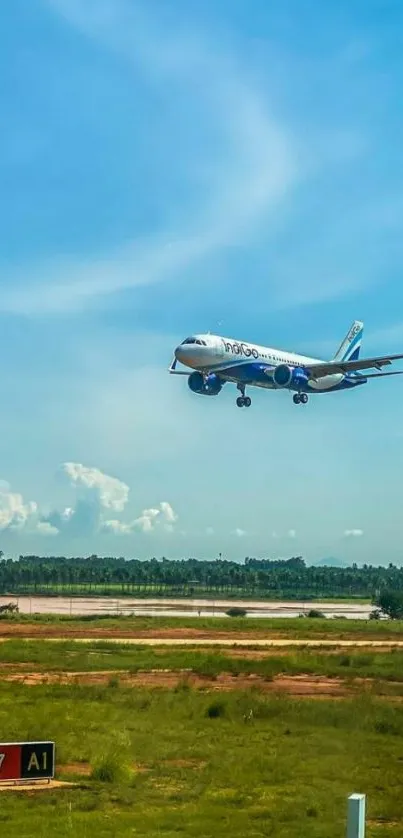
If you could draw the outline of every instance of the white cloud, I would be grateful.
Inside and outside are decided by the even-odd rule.
[[[117,518],[105,519],[106,510],[121,511],[128,505],[129,487],[117,478],[106,474],[96,467],[89,467],[80,463],[66,462],[60,467],[59,472],[78,493],[75,503],[62,509],[41,510],[35,502],[24,502],[22,495],[11,492],[8,484],[4,481],[0,481],[0,530],[23,529],[33,534],[52,536],[63,534],[73,537],[90,537],[99,532],[120,535],[132,535],[136,532],[150,533],[158,527],[167,532],[172,532],[179,517],[168,501],[163,501],[155,508],[146,508],[133,520],[126,522]]]
[[[145,509],[137,519],[131,525],[132,529],[140,528],[144,533],[151,532],[155,525],[156,521],[160,514],[160,509],[151,508],[149,509]]]
[[[168,532],[172,532],[174,528],[174,524],[177,522],[178,518],[172,507],[166,500],[160,503],[159,508],[150,508],[143,510],[139,516],[130,523],[126,523],[116,520],[103,521],[101,527],[103,531],[116,534],[127,535],[139,530],[145,533],[149,533],[161,526]]]
[[[347,538],[357,538],[361,537],[365,534],[364,533],[362,529],[348,529],[344,531],[344,537]]]
[[[0,530],[15,529],[22,529],[30,522],[34,520],[37,512],[37,504],[33,501],[24,502],[22,495],[9,491],[9,484],[3,480],[0,489]]]
[[[124,483],[118,479],[105,474],[97,468],[91,467],[87,467],[80,463],[67,462],[63,464],[62,471],[70,480],[73,484],[95,493],[101,507],[112,509],[118,511],[122,511],[127,503],[129,492],[129,487]],[[66,510],[64,514],[68,513],[71,518],[71,510]]]
[[[203,145],[203,151],[197,154],[192,145],[184,150],[185,136],[181,125],[181,154],[178,158],[175,136],[172,141],[175,168],[179,168],[184,184],[193,178],[203,193],[191,196],[185,210],[175,207],[178,218],[174,226],[167,220],[164,229],[145,241],[135,241],[116,254],[103,254],[95,263],[38,265],[28,288],[16,280],[19,289],[1,295],[1,310],[28,314],[59,312],[81,309],[97,298],[126,289],[160,282],[175,278],[205,257],[247,237],[257,223],[278,207],[296,181],[296,156],[285,128],[271,113],[267,95],[261,93],[223,52],[222,44],[205,43],[191,32],[181,34],[167,26],[159,26],[158,19],[141,13],[138,5],[110,0],[99,3],[84,3],[80,0],[48,0],[50,7],[70,24],[106,48],[114,51],[130,70],[140,68],[148,82],[164,88],[169,80],[171,101],[187,99],[191,108],[199,107],[200,124],[209,126],[216,142]],[[172,124],[178,126],[177,114],[173,113]]]
[[[58,534],[59,530],[49,522],[41,520],[37,502],[31,501],[25,502],[21,494],[10,491],[9,484],[5,481],[0,481],[0,531],[20,531],[24,530],[29,533],[49,536]]]
[[[290,529],[288,532],[288,537],[292,539],[295,539],[296,537],[296,531],[294,529]]]
[[[55,536],[59,534],[59,529],[46,521],[38,521],[36,526],[36,530],[39,534],[47,536]]]
[[[169,503],[163,500],[160,505],[161,511],[163,516],[168,524],[173,524],[177,521],[178,517]]]
[[[102,522],[101,527],[101,531],[107,533],[118,535],[130,535],[132,532],[132,528],[130,524],[126,524],[116,519],[113,519]]]
[[[236,528],[234,531],[234,535],[235,535],[240,538],[245,536],[246,535],[246,531],[240,528]]]
[[[2,488],[0,488],[0,530],[17,530],[25,528],[28,524],[34,522],[37,512],[37,505],[34,501],[25,502],[21,494],[14,493],[5,488],[8,484],[4,482]]]

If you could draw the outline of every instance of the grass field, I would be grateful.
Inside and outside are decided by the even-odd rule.
[[[393,649],[387,652],[367,651],[336,652],[287,650],[282,653],[277,651],[268,653],[259,651],[259,657],[255,656],[253,649],[242,650],[242,655],[236,655],[231,649],[203,650],[189,648],[177,649],[128,646],[103,642],[76,643],[72,641],[57,642],[50,644],[39,641],[8,640],[0,644],[0,664],[7,664],[7,673],[20,672],[23,664],[26,671],[47,672],[94,672],[117,671],[133,673],[161,670],[179,671],[190,671],[203,676],[214,677],[222,673],[236,675],[255,674],[267,679],[280,674],[294,675],[301,674],[313,674],[327,677],[384,679],[403,683],[403,651]]]
[[[295,639],[308,638],[380,639],[403,638],[403,621],[350,619],[286,618],[243,618],[191,617],[187,618],[169,617],[143,617],[103,615],[90,615],[78,618],[74,616],[46,614],[31,615],[17,614],[11,618],[4,615],[0,615],[0,637],[6,634],[15,634],[30,636],[34,634],[93,635],[143,636],[171,631],[173,638],[179,633],[184,636],[188,633],[196,637],[199,633],[205,636],[217,636],[223,633],[233,637],[252,635],[258,638],[271,637]]]
[[[367,793],[368,824],[366,838],[402,838],[401,772],[403,765],[403,651],[334,652],[288,648],[282,652],[245,649],[150,648],[91,641],[80,643],[68,638],[62,642],[12,638],[0,643],[0,728],[2,741],[55,739],[57,779],[78,783],[76,787],[32,792],[1,792],[0,797],[0,824],[8,838],[78,836],[82,838],[125,838],[129,836],[182,836],[273,838],[345,838],[346,797],[354,791]],[[282,676],[292,682],[305,675],[336,679],[347,691],[336,698],[300,697],[281,689]],[[102,682],[41,683],[37,681],[9,683],[9,677],[37,674],[78,673],[89,676],[101,672],[106,676]],[[141,681],[129,683],[124,678],[144,672],[157,676],[168,670],[181,674],[173,688],[145,688]],[[234,633],[250,621],[208,621],[210,631],[231,625]],[[141,621],[144,630],[157,631],[166,620]],[[231,689],[221,690],[222,673],[232,675]],[[188,678],[189,670],[202,676],[197,688]],[[316,621],[296,621],[299,631]],[[247,676],[258,677],[262,680],[246,687]],[[369,626],[378,637],[380,624]],[[93,621],[84,621],[81,626],[93,627]],[[251,709],[254,718],[244,722]],[[128,622],[114,619],[113,626]],[[275,690],[266,693],[274,681]]]
[[[117,836],[191,835],[275,836],[279,838],[338,838],[344,836],[346,795],[355,790],[367,792],[369,816],[368,838],[384,835],[387,822],[387,836],[401,836],[401,741],[403,725],[401,710],[367,698],[343,702],[303,702],[281,698],[263,698],[257,693],[234,693],[218,700],[189,690],[146,692],[118,688],[44,687],[28,688],[5,685],[0,690],[0,723],[3,737],[11,741],[17,738],[35,739],[45,733],[56,741],[60,777],[79,780],[81,788],[26,794],[4,793],[1,798],[1,824],[9,837],[28,835]],[[251,724],[244,724],[243,717],[251,708],[255,716]]]

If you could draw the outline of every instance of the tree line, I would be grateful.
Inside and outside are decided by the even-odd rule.
[[[226,560],[200,560],[193,558],[182,560],[155,559],[145,560],[91,556],[74,558],[60,557],[20,556],[17,560],[5,559],[0,550],[0,593],[83,594],[161,596],[178,596],[189,597],[206,596],[286,598],[355,597],[378,598],[382,590],[403,590],[403,569],[393,565],[376,567],[371,565],[343,567],[307,566],[302,556],[279,560],[247,558],[242,563]]]

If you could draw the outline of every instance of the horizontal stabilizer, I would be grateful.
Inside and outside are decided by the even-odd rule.
[[[388,372],[370,373],[364,376],[367,378],[371,378],[382,377],[397,375],[403,374],[403,371],[390,371],[392,372]]]

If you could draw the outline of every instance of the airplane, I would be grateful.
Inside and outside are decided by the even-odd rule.
[[[174,351],[174,356],[168,371],[172,374],[188,376],[188,386],[193,393],[210,396],[217,396],[226,382],[235,383],[240,395],[236,400],[237,407],[251,407],[251,398],[245,394],[246,387],[258,387],[270,390],[284,389],[292,392],[294,404],[306,404],[310,395],[352,389],[365,383],[372,378],[403,374],[403,371],[381,372],[362,374],[360,370],[374,369],[379,370],[397,360],[403,358],[403,354],[383,356],[360,359],[360,354],[364,325],[361,321],[355,320],[346,335],[333,358],[329,362],[294,353],[210,334],[196,334],[185,339]],[[177,369],[177,361],[186,366],[188,370]]]

